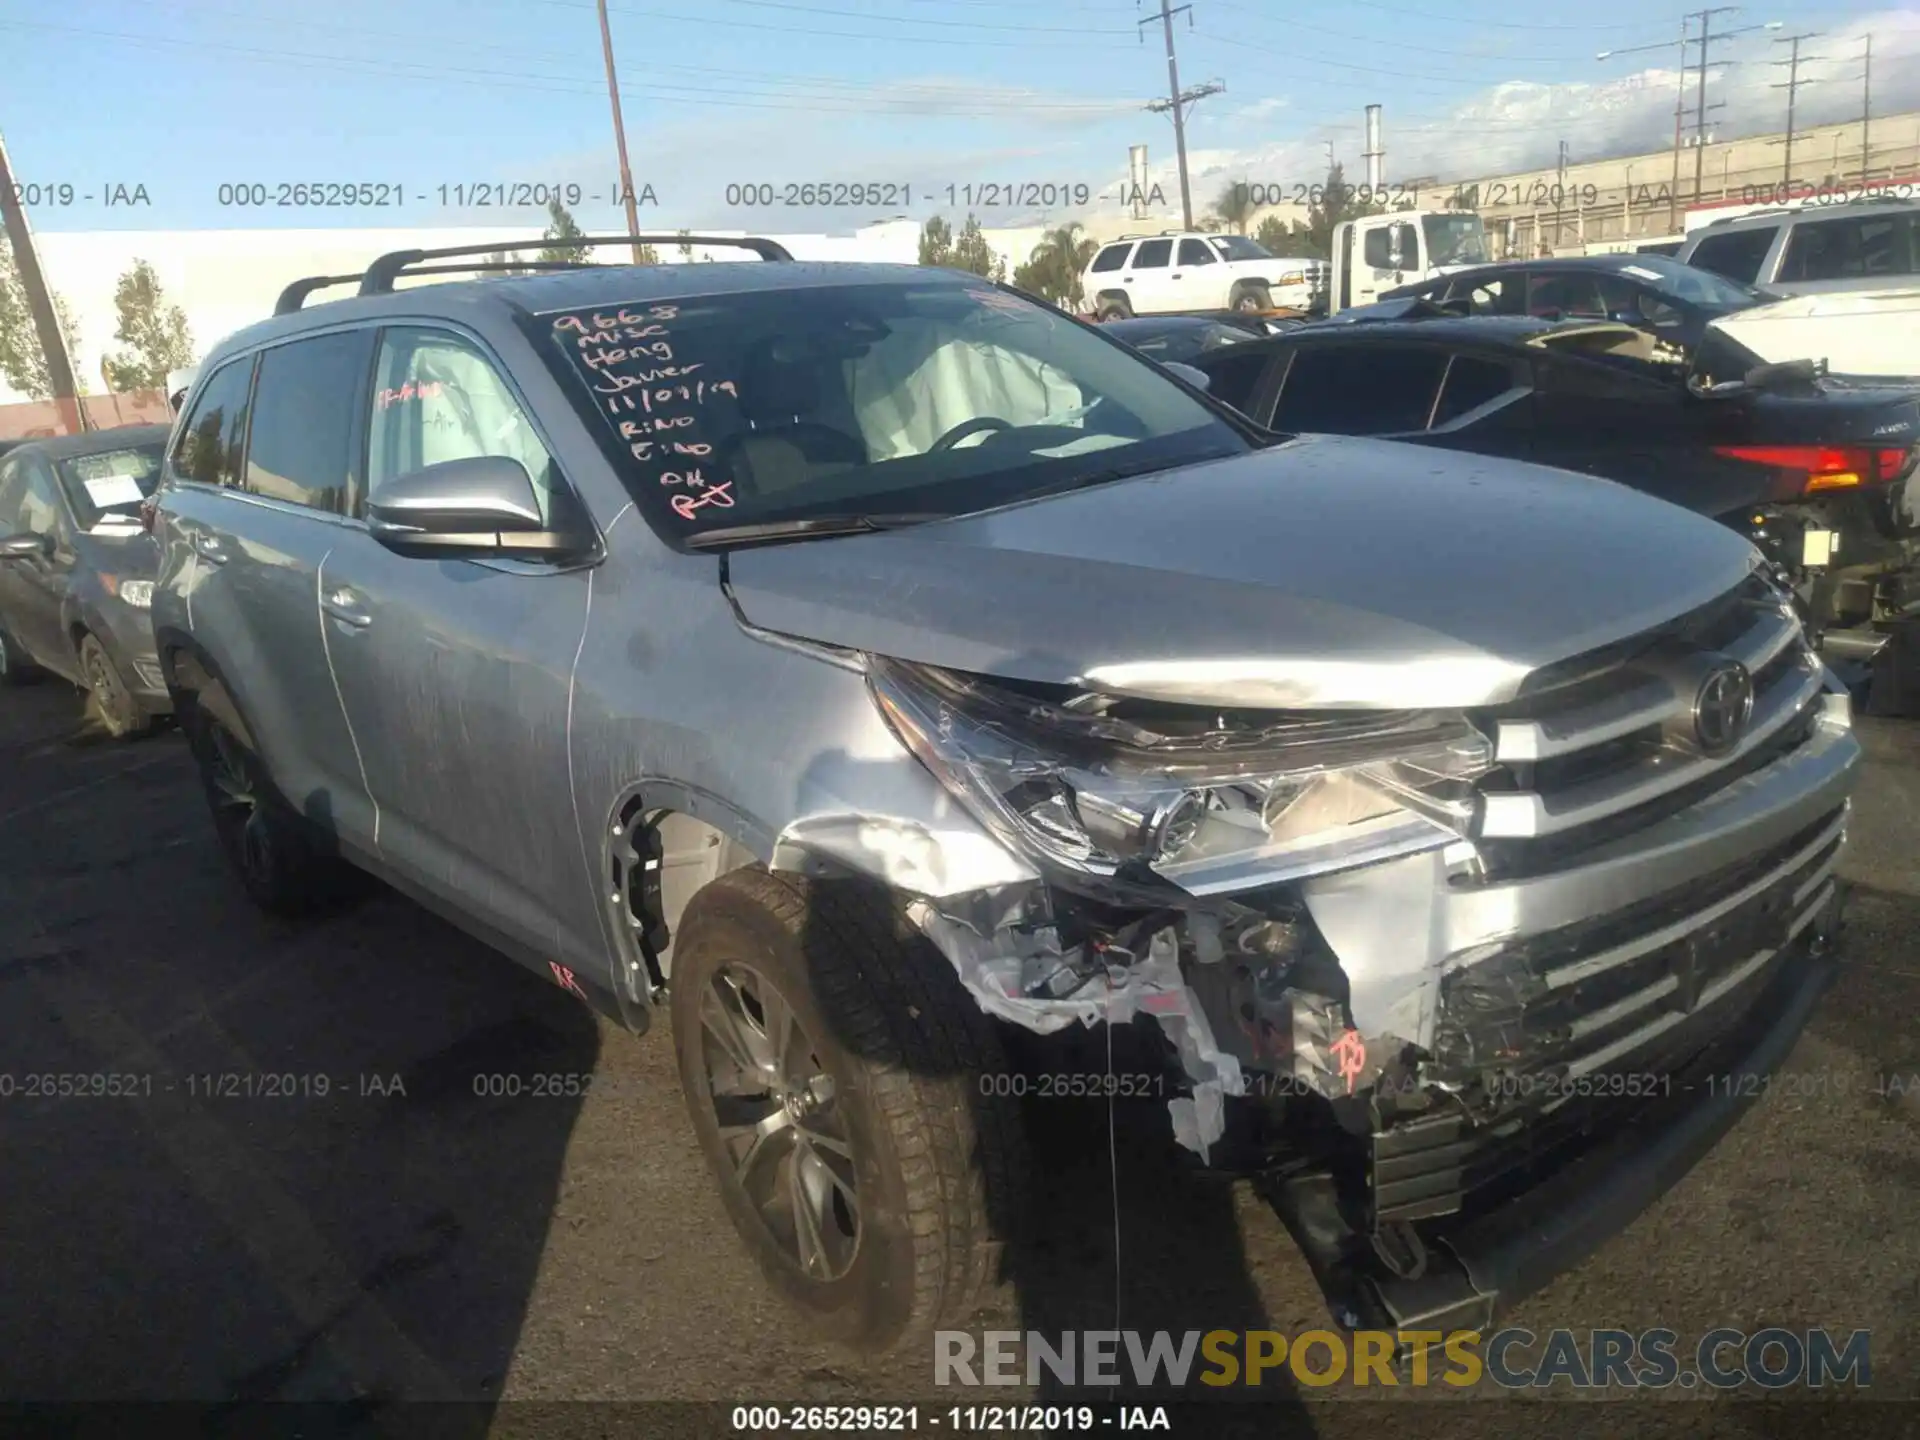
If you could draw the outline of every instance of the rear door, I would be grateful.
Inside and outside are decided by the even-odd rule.
[[[288,341],[230,363],[206,381],[177,437],[169,465],[179,488],[169,497],[165,573],[184,565],[191,633],[234,698],[261,758],[288,801],[328,833],[365,847],[374,831],[374,817],[355,742],[331,680],[328,636],[320,622],[318,581],[325,558],[347,533],[346,500],[354,478],[356,400],[368,371],[373,332],[364,328],[332,331]]]
[[[362,497],[319,577],[320,605],[341,699],[362,745],[368,783],[377,806],[381,860],[400,879],[461,909],[535,954],[597,974],[604,949],[577,845],[551,843],[553,834],[575,835],[568,750],[572,672],[592,600],[592,569],[513,559],[422,559],[401,557],[376,542],[364,526]],[[423,323],[383,330],[373,371],[357,406],[367,411],[366,494],[430,464],[485,455],[512,457],[528,469],[549,518],[557,506],[579,507],[527,405],[494,352],[466,331]]]
[[[1122,277],[1135,313],[1158,313],[1179,308],[1172,299],[1175,286],[1171,279],[1174,241],[1168,237],[1139,242]]]

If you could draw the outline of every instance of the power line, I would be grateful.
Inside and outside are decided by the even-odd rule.
[[[1769,87],[1787,90],[1787,104],[1786,127],[1782,142],[1784,146],[1783,181],[1790,184],[1792,180],[1792,153],[1795,134],[1795,115],[1797,91],[1800,86],[1812,82],[1802,80],[1797,73],[1803,58],[1800,53],[1801,40],[1816,38],[1817,32],[1805,32],[1800,34],[1776,39],[1775,43],[1786,43],[1791,46],[1790,59],[1773,63],[1777,66],[1783,65],[1789,67],[1789,80]],[[1816,59],[1820,57],[1803,57],[1807,59]]]
[[[1288,17],[1283,22],[1287,30],[1313,33],[1363,46],[1405,50],[1437,56],[1450,56],[1492,63],[1518,64],[1523,63],[1556,64],[1569,62],[1579,58],[1568,55],[1544,56],[1492,55],[1482,51],[1462,50],[1409,42],[1396,42],[1327,29]],[[1240,14],[1265,19],[1269,18],[1266,13],[1248,6],[1232,3],[1228,0],[1214,0],[1221,8]]]

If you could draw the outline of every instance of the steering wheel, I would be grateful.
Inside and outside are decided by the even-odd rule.
[[[987,416],[978,416],[962,422],[941,435],[929,448],[929,453],[943,452],[954,448],[959,441],[971,435],[985,431],[1005,431],[1015,428],[1011,423],[997,417]]]

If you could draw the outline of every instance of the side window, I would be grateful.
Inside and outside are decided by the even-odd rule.
[[[1216,258],[1204,242],[1196,239],[1184,239],[1179,242],[1178,253],[1178,264],[1182,266],[1196,266],[1216,263]]]
[[[519,460],[532,479],[544,521],[553,519],[555,484],[552,460],[513,394],[484,352],[462,337],[446,331],[398,327],[384,332],[376,365],[369,437],[367,492],[375,494],[384,483],[430,465],[457,459],[496,456]]]
[[[1710,271],[1741,283],[1753,284],[1758,282],[1761,268],[1778,232],[1778,226],[1765,226],[1757,228],[1707,236],[1698,243],[1687,263],[1697,268]]]
[[[1529,276],[1527,313],[1537,317],[1606,318],[1609,313],[1599,284],[1593,275],[1563,274]]]
[[[24,463],[17,458],[10,461],[0,461],[0,536],[18,530],[17,518],[21,491],[24,485],[25,474]]]
[[[1518,286],[1510,286],[1505,279],[1493,278],[1476,281],[1462,280],[1453,282],[1446,291],[1445,298],[1451,301],[1468,301],[1473,315],[1514,313],[1517,308],[1512,302],[1518,299]]]
[[[252,404],[251,438],[247,448],[244,488],[252,493],[334,514],[345,514],[352,481],[354,439],[373,340],[370,329],[332,333],[279,345],[262,353]]]
[[[1265,352],[1231,354],[1209,359],[1203,368],[1210,377],[1209,395],[1250,416],[1255,395],[1269,363],[1278,360],[1284,363],[1284,356]]]
[[[1166,239],[1143,241],[1139,246],[1133,261],[1133,269],[1154,268],[1164,268],[1168,266],[1172,250],[1173,241]]]
[[[1433,429],[1445,425],[1512,390],[1516,384],[1511,367],[1491,361],[1463,355],[1455,355],[1446,371],[1438,404],[1432,416]]]
[[[1858,216],[1800,223],[1791,230],[1778,277],[1782,282],[1812,282],[1856,278],[1908,275],[1916,272],[1916,239],[1920,237],[1920,225],[1912,214],[1886,216]]]
[[[1367,231],[1363,244],[1363,260],[1367,265],[1377,268],[1391,268],[1391,246],[1389,232],[1384,227]]]
[[[240,462],[245,438],[247,413],[254,358],[249,356],[226,363],[210,378],[190,416],[182,428],[172,456],[172,467],[176,476],[203,484],[236,487],[240,484]]]
[[[1297,353],[1282,390],[1271,426],[1276,430],[1362,435],[1382,435],[1425,430],[1447,361],[1446,353],[1421,347],[1381,346],[1306,348]]]
[[[54,536],[65,532],[56,479],[47,463],[36,456],[20,462],[25,473],[19,501],[17,532]]]
[[[1123,267],[1127,255],[1132,248],[1131,243],[1121,243],[1107,246],[1101,250],[1094,260],[1090,268],[1092,272],[1101,273],[1116,271]]]

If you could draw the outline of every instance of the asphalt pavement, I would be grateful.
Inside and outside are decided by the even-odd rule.
[[[0,694],[0,1401],[305,1399],[979,1401],[934,1388],[930,1353],[866,1361],[814,1341],[758,1278],[717,1203],[683,1110],[665,1025],[643,1040],[613,1032],[568,996],[391,893],[304,927],[263,919],[244,900],[218,856],[194,772],[178,735],[115,744],[84,726],[75,692],[50,683]],[[1682,1184],[1590,1260],[1521,1304],[1512,1321],[1532,1329],[1870,1328],[1874,1399],[1920,1394],[1920,723],[1868,720],[1869,763],[1845,869],[1855,886],[1844,970],[1772,1092]],[[1172,1148],[1157,1104],[1121,1110],[1110,1137],[1104,1101],[1049,1100],[1028,1105],[1039,1154],[1037,1232],[975,1329],[1309,1329],[1327,1324],[1319,1292],[1277,1219],[1247,1187],[1192,1175]],[[1379,1404],[1293,1405],[1277,1433],[1374,1434]],[[1741,1435],[1801,1434],[1807,1422],[1765,1405],[1713,1407]],[[1541,1413],[1522,1395],[1473,1410],[1477,1417]]]

